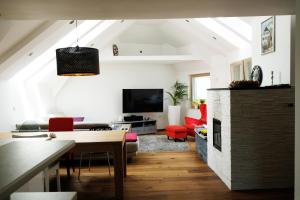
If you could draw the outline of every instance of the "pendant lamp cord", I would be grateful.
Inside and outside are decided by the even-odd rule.
[[[76,39],[77,45],[78,47],[79,45],[78,44],[79,40],[78,37],[78,30],[77,29],[78,25],[78,21],[76,20],[75,19],[76,31],[76,35],[77,41]]]

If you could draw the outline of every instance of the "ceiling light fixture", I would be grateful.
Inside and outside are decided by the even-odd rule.
[[[100,70],[99,69],[99,54],[98,49],[94,48],[86,47],[79,47],[78,42],[78,35],[77,38],[77,46],[75,47],[69,47],[56,49],[57,71],[57,75],[62,76],[87,76],[98,75]],[[77,33],[77,20],[75,20],[76,26],[76,35]]]

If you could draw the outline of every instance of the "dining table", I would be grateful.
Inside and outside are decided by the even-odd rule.
[[[107,131],[77,131],[55,132],[42,132],[48,134],[52,136],[44,139],[47,141],[75,141],[75,146],[70,150],[75,153],[90,152],[110,152],[113,154],[114,166],[114,174],[115,196],[116,199],[121,200],[124,198],[124,179],[127,175],[127,157],[126,144],[125,137],[126,131],[122,130],[111,130]],[[20,139],[18,138],[12,138],[13,133],[0,133],[0,143],[8,139],[11,139],[15,141]],[[31,134],[39,134],[34,132]],[[27,135],[31,133],[26,132]],[[23,133],[18,133],[19,135]]]

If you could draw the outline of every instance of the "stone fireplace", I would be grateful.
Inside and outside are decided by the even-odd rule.
[[[208,89],[207,119],[208,123],[207,148],[207,162],[209,166],[222,180],[231,190],[265,189],[272,188],[284,188],[293,187],[294,173],[294,89],[288,87],[284,88],[263,88],[242,90],[234,89]]]

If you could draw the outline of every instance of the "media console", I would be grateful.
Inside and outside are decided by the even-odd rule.
[[[150,120],[132,121],[117,121],[112,123],[112,124],[117,125],[130,124],[131,126],[131,132],[135,132],[140,135],[143,134],[156,133],[157,131],[157,129],[156,120],[151,120],[150,118]]]

